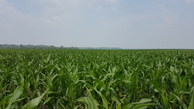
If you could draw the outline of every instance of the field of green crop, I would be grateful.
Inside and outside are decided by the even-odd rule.
[[[35,109],[33,108],[42,109],[194,109],[194,51],[190,50],[12,50],[0,49],[0,109]]]

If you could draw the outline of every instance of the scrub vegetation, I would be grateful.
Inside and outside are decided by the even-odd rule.
[[[190,50],[36,50],[27,50],[0,49],[0,109],[70,109],[147,109],[194,109],[194,51]]]

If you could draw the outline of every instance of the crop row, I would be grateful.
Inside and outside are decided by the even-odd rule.
[[[68,109],[137,109],[141,108],[158,109],[194,109],[194,51],[190,50],[0,50],[0,109],[22,109],[20,108],[27,109],[33,108],[46,109],[50,108],[59,109],[63,108]]]

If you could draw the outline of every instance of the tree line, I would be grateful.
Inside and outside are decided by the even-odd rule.
[[[58,47],[51,45],[27,45],[19,44],[21,45],[13,44],[0,44],[0,49],[79,49],[76,47],[64,47],[62,46]]]

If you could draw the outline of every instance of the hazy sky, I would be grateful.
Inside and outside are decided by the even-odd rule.
[[[90,47],[110,47],[133,48],[194,48],[194,0],[0,0],[0,44],[25,44],[44,45],[67,46]]]

